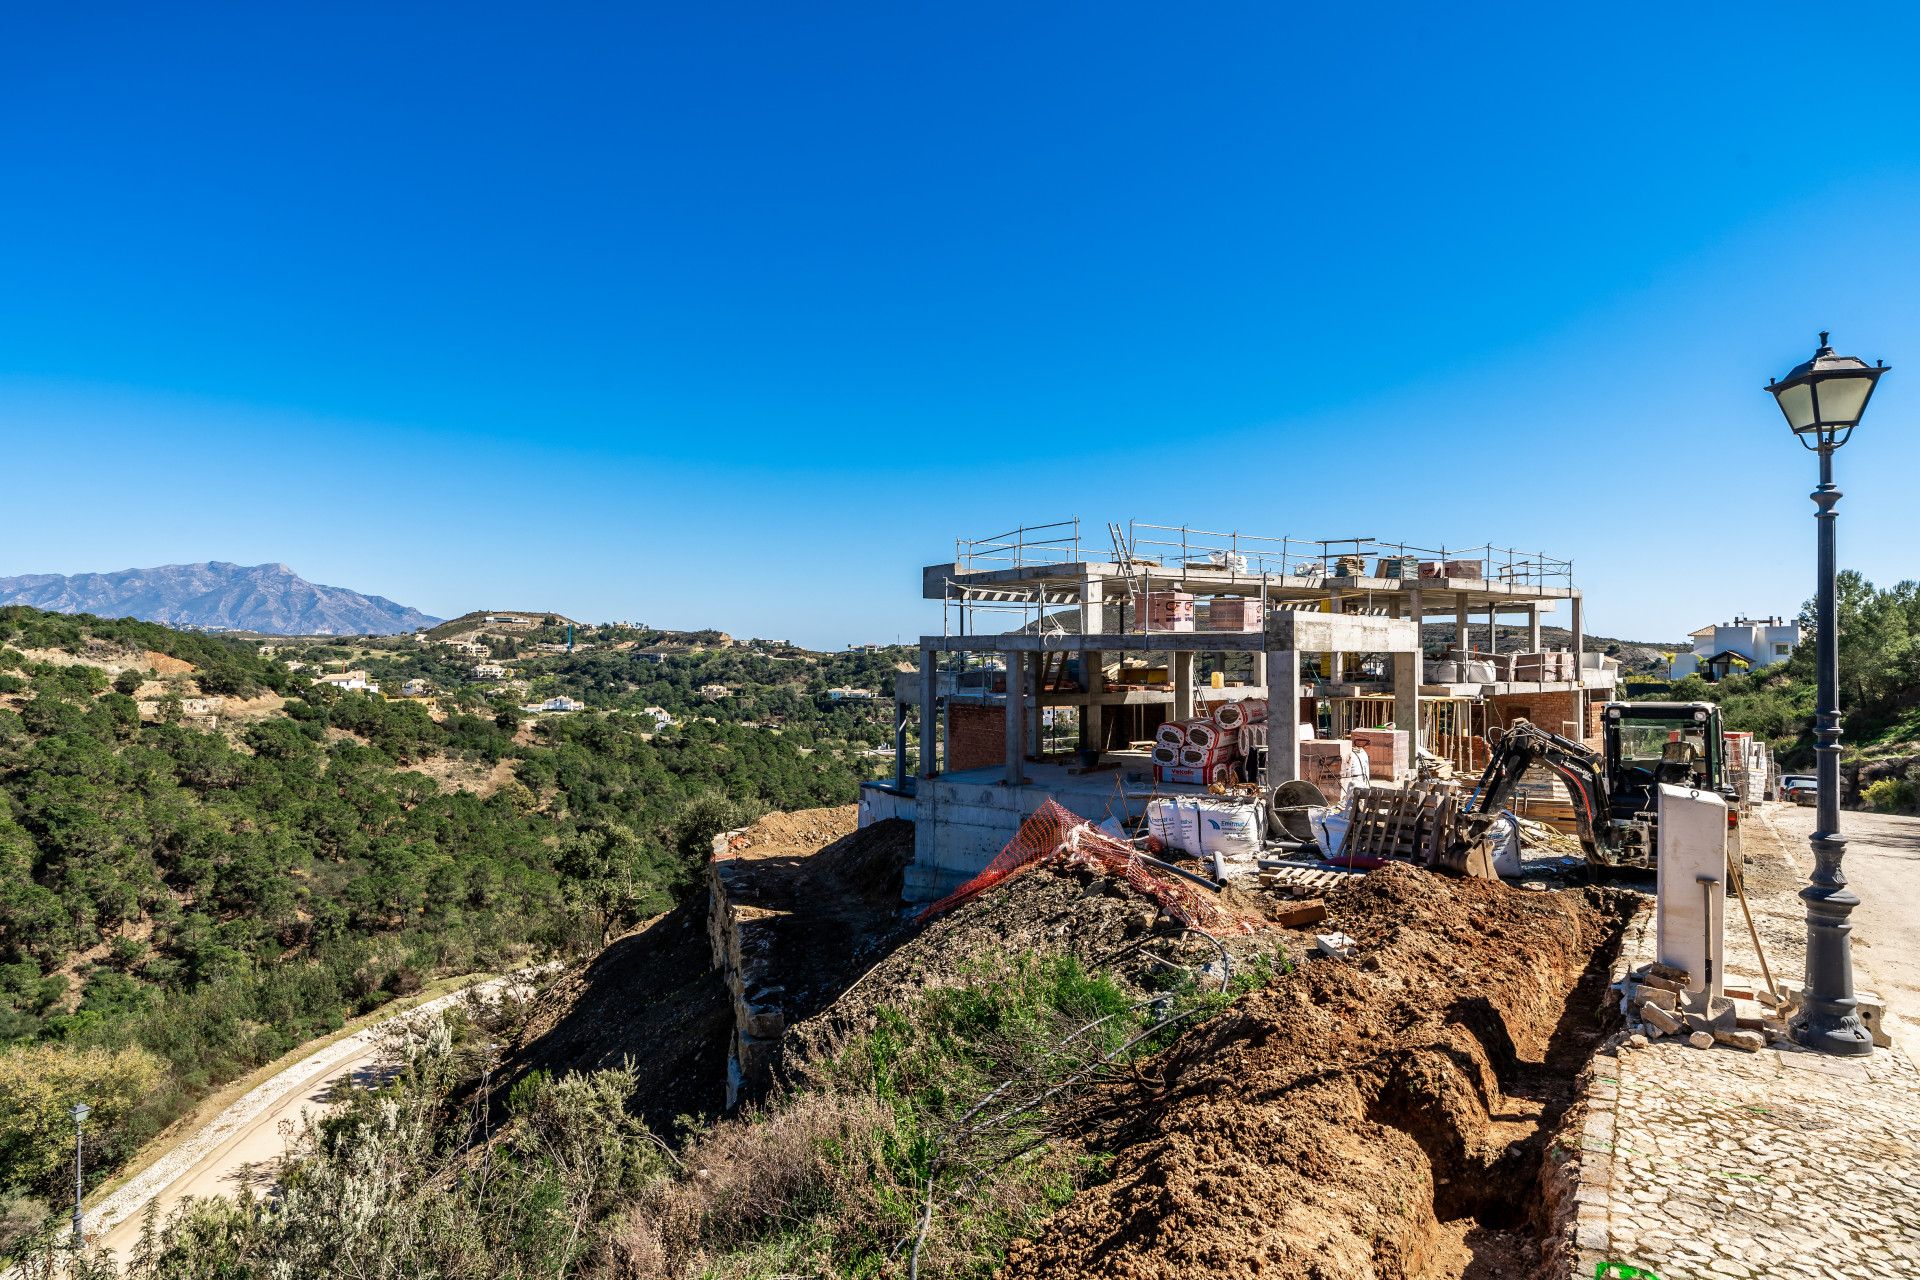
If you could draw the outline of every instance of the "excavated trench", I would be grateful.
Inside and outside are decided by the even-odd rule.
[[[1564,1275],[1569,1187],[1553,1156],[1583,1066],[1618,1022],[1605,997],[1610,967],[1635,898],[1604,888],[1541,893],[1393,867],[1371,874],[1330,901],[1330,921],[1360,944],[1352,961],[1312,960],[1176,1043],[1152,1064],[1129,1097],[1110,1100],[1088,1121],[1087,1143],[1115,1154],[1108,1180],[1082,1193],[1011,1252],[1007,1276],[1296,1276],[1327,1280],[1423,1280]]]

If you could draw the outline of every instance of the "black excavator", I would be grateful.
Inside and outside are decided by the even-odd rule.
[[[1519,719],[1498,736],[1488,735],[1493,755],[1457,821],[1450,861],[1462,865],[1506,807],[1523,775],[1537,765],[1559,777],[1570,796],[1583,851],[1590,865],[1644,870],[1654,867],[1657,854],[1657,786],[1667,784],[1715,792],[1728,800],[1730,825],[1737,822],[1736,796],[1725,765],[1722,723],[1718,707],[1706,702],[1613,702],[1603,709],[1603,751],[1598,751]],[[1730,841],[1737,841],[1738,826],[1730,827]]]

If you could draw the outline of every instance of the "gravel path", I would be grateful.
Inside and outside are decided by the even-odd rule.
[[[386,1038],[399,1027],[424,1022],[468,999],[498,996],[517,977],[509,976],[479,982],[372,1023],[312,1053],[242,1095],[216,1117],[85,1212],[85,1236],[99,1248],[119,1254],[138,1242],[146,1205],[156,1202],[161,1220],[185,1197],[230,1193],[249,1180],[251,1170],[272,1160],[285,1150],[292,1133],[281,1130],[283,1120],[297,1127],[302,1111],[322,1112],[333,1089],[344,1081],[366,1085],[377,1079]]]

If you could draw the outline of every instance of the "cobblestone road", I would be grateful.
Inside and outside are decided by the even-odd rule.
[[[1877,1049],[1870,1058],[1841,1060],[1782,1046],[1752,1053],[1720,1045],[1700,1051],[1677,1039],[1620,1044],[1595,1059],[1587,1089],[1577,1216],[1578,1276],[1588,1280],[1603,1257],[1651,1269],[1664,1280],[1732,1280],[1767,1277],[1911,1280],[1920,1274],[1920,1075],[1902,1049]],[[1782,833],[1763,817],[1747,827],[1748,883],[1761,936],[1777,982],[1799,983],[1803,958],[1799,876]],[[1727,916],[1728,973],[1758,979],[1758,964],[1736,907]],[[1618,971],[1654,958],[1652,912],[1643,912],[1629,929]]]

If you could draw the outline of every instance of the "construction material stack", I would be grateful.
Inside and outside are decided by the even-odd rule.
[[[1157,730],[1152,755],[1156,782],[1205,785],[1229,781],[1241,774],[1246,746],[1252,745],[1252,738],[1265,735],[1266,701],[1249,699],[1220,707],[1214,714],[1181,721],[1166,722]]]

